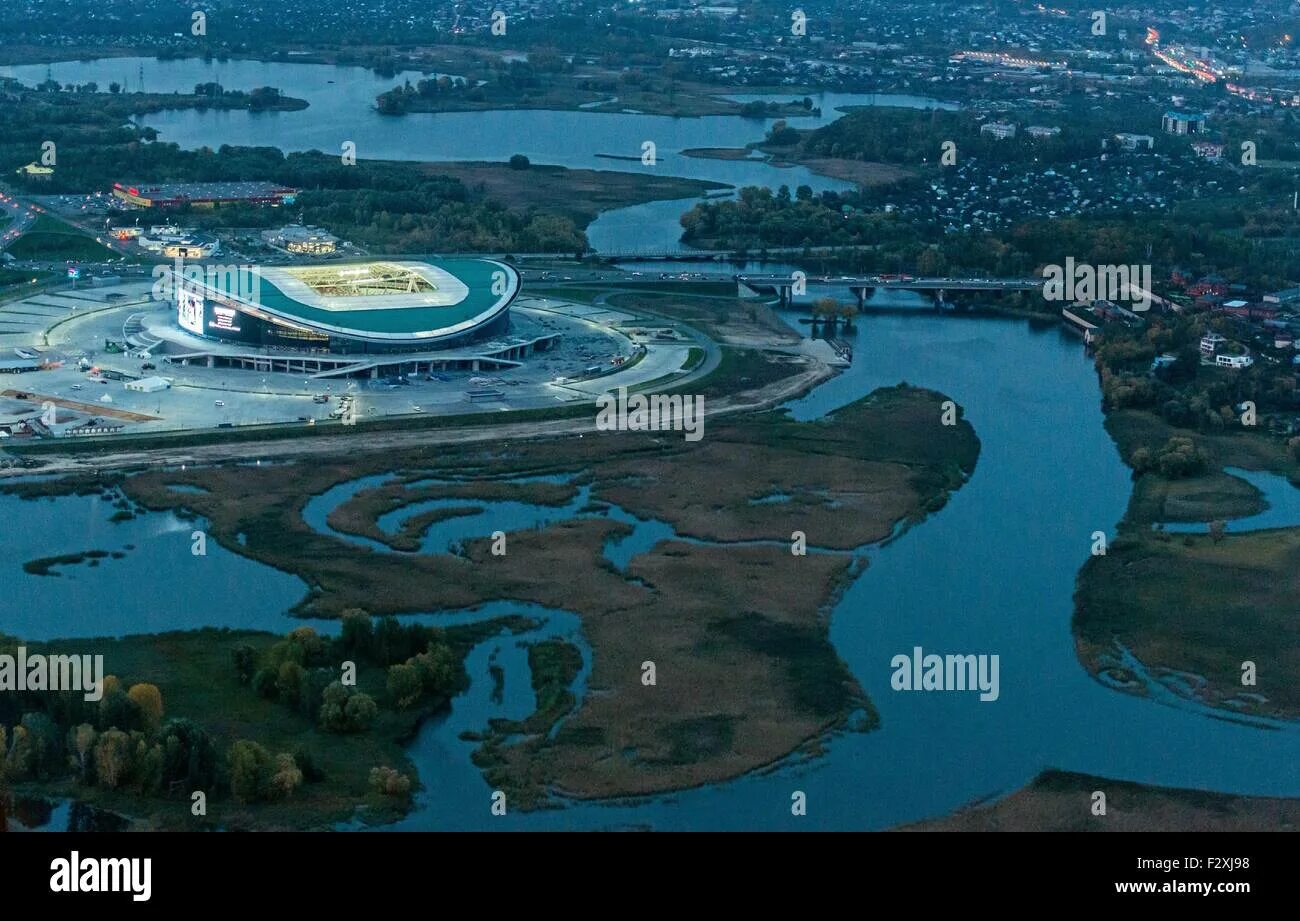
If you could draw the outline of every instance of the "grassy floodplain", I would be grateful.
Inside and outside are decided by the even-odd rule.
[[[1113,664],[1118,643],[1157,675],[1191,674],[1206,680],[1192,692],[1203,702],[1241,712],[1289,718],[1300,715],[1300,527],[1233,533],[1230,519],[1260,512],[1265,504],[1255,487],[1224,472],[1226,466],[1273,472],[1300,481],[1300,466],[1279,439],[1255,433],[1198,434],[1172,427],[1146,411],[1124,410],[1110,413],[1106,425],[1126,460],[1140,447],[1157,448],[1173,436],[1190,437],[1208,460],[1203,472],[1174,480],[1149,472],[1136,477],[1132,498],[1119,534],[1104,556],[1092,556],[1079,575],[1074,623],[1080,659],[1093,674],[1104,672],[1136,693],[1144,693],[1128,671]],[[1152,529],[1161,521],[1227,520],[1226,534],[1217,539],[1206,533],[1174,534]],[[1242,685],[1242,662],[1255,662],[1258,684]]]
[[[653,174],[649,172],[581,169],[531,163],[526,169],[516,169],[504,162],[466,162],[421,163],[420,169],[428,175],[445,176],[459,180],[468,188],[482,191],[489,199],[521,213],[534,208],[567,216],[579,227],[585,229],[602,211],[621,208],[652,201],[696,197],[728,187],[722,183]]]
[[[475,761],[513,803],[540,805],[548,788],[582,799],[655,793],[733,778],[802,750],[811,754],[828,731],[871,728],[874,710],[827,640],[826,612],[860,561],[851,549],[886,537],[900,521],[918,521],[937,509],[973,468],[980,448],[970,425],[941,426],[941,394],[903,387],[880,390],[822,421],[799,423],[773,411],[713,425],[700,444],[654,434],[630,433],[376,455],[359,454],[306,464],[152,470],[113,480],[136,504],[203,516],[211,539],[240,554],[301,577],[311,586],[297,613],[334,617],[360,607],[374,616],[462,608],[504,598],[574,611],[593,653],[587,693],[580,702],[572,692],[576,649],[562,640],[536,644],[529,652],[539,709],[520,724],[484,726]],[[295,733],[313,745],[328,782],[265,810],[231,807],[239,822],[309,827],[336,820],[351,804],[377,818],[403,808],[401,799],[375,802],[362,775],[378,763],[410,771],[400,747],[436,701],[413,711],[394,711],[376,670],[360,682],[372,686],[381,714],[367,733],[342,736],[317,731],[282,705],[276,715],[230,670],[228,646],[243,641],[270,648],[278,637],[213,639],[213,631],[121,640],[113,661],[135,660],[129,677],[159,684],[170,714],[213,724],[221,739],[249,738],[275,752]],[[553,504],[565,501],[567,487],[543,482],[511,483],[505,477],[564,472],[591,489],[591,507],[574,519],[509,534],[507,555],[493,556],[489,539],[470,540],[457,553],[382,552],[313,530],[301,517],[308,498],[343,482],[388,471],[400,480],[357,495],[337,511],[334,524],[373,537],[377,516],[436,494],[473,504],[505,498]],[[599,513],[613,503],[640,518],[666,522],[680,535],[634,556],[623,572],[603,556],[607,541],[629,533],[630,526]],[[27,495],[95,488],[66,480],[18,485]],[[791,537],[803,530],[809,545],[843,551],[792,555]],[[664,678],[651,690],[641,684],[641,663],[655,660]],[[427,477],[463,477],[454,488],[416,483]],[[157,816],[177,815],[175,804],[158,803]],[[759,501],[776,493],[789,498],[781,503]],[[205,649],[192,664],[184,650]],[[467,638],[448,630],[462,651]],[[249,714],[231,726],[229,713]]]
[[[1300,819],[1300,804],[1296,800],[1262,797],[1248,797],[1148,786],[1068,772],[1046,771],[1023,789],[991,804],[972,805],[950,816],[903,827],[900,831],[951,831],[980,832],[997,831],[1148,832],[1154,828],[1165,831],[1238,832],[1293,830]],[[1104,817],[1091,814],[1092,792],[1105,791],[1107,798],[1107,813]]]

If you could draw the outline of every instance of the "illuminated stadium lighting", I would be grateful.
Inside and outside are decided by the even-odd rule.
[[[520,279],[514,267],[493,260],[465,258],[437,262],[379,261],[353,266],[260,266],[236,274],[246,282],[239,286],[228,275],[213,275],[178,285],[177,322],[182,329],[202,337],[255,346],[332,353],[415,352],[454,346],[488,333],[499,334],[508,324],[508,308],[520,290]]]

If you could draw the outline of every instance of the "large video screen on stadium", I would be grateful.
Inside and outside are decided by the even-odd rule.
[[[210,299],[205,302],[203,321],[203,335],[227,341],[255,344],[262,343],[262,328],[265,324],[262,320],[239,311],[214,299]]]
[[[201,293],[182,289],[178,296],[178,323],[183,329],[200,335],[204,334],[204,299]]]

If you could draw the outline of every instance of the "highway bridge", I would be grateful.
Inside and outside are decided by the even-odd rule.
[[[1042,290],[1043,278],[1016,278],[1004,279],[982,278],[926,277],[903,275],[825,276],[811,276],[797,277],[792,274],[742,274],[735,276],[740,296],[777,295],[782,306],[788,305],[798,289],[810,286],[848,288],[856,296],[860,308],[877,288],[932,292],[939,302],[943,302],[948,291],[973,291],[1008,292]]]

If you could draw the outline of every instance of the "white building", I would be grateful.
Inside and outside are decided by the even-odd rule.
[[[1200,351],[1205,354],[1214,354],[1226,341],[1225,337],[1217,333],[1211,332],[1203,336],[1200,342]]]
[[[167,244],[162,249],[162,254],[169,258],[198,259],[211,257],[219,251],[219,243],[214,239],[204,239],[202,240],[185,240]]]
[[[137,231],[133,234],[139,246],[147,251],[160,253],[167,244],[187,239],[192,235],[192,231],[173,225],[155,225],[146,233]]]
[[[125,384],[125,389],[132,392],[149,393],[154,393],[169,389],[172,383],[167,379],[162,377],[154,376],[145,378],[138,380],[130,381]]]
[[[318,255],[327,255],[336,252],[340,241],[338,237],[318,227],[307,227],[299,225],[290,225],[277,230],[264,231],[261,238],[269,245],[295,254]]]
[[[981,126],[981,134],[987,134],[992,136],[999,140],[1005,139],[1014,138],[1017,129],[1015,123],[1000,122],[995,122],[987,123]]]
[[[149,252],[161,254],[170,258],[207,258],[219,252],[220,248],[219,241],[213,236],[170,225],[153,226],[147,234],[141,233],[136,236],[137,245]]]
[[[1141,148],[1152,149],[1154,142],[1154,138],[1149,135],[1143,135],[1128,133],[1119,133],[1114,135],[1114,138],[1119,147],[1125,150],[1136,150]]]

